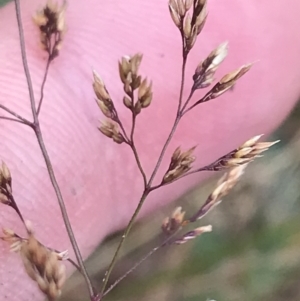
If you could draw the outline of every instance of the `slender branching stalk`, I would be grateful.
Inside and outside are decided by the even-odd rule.
[[[58,32],[56,32],[52,35],[54,36],[53,41],[52,41],[51,37],[47,39],[46,40],[44,44],[45,44],[45,50],[46,50],[48,54],[46,66],[40,90],[40,98],[38,103],[37,114],[38,116],[41,110],[42,104],[44,97],[44,90],[47,79],[48,74],[50,65],[53,60],[55,59],[58,54],[58,48],[62,40],[62,33]]]
[[[118,256],[125,241],[125,240],[129,233],[144,203],[149,193],[146,189],[143,194],[128,224],[121,238],[112,260],[109,266],[105,275],[104,281],[100,294],[100,295],[102,299],[107,284],[111,273],[117,261]]]
[[[10,194],[10,198],[11,202],[10,206],[15,210],[23,223],[25,224],[25,221],[23,216],[12,194]]]
[[[49,70],[50,64],[52,60],[51,59],[51,55],[48,55],[48,57],[47,61],[44,75],[41,86],[40,93],[40,99],[38,105],[37,111],[37,115],[39,115],[42,105],[42,104],[44,97],[44,88],[46,83]]]
[[[16,122],[22,124],[24,124],[24,122],[18,119],[8,117],[4,116],[0,116],[0,119],[9,121]]]
[[[164,239],[162,243],[152,249],[138,261],[126,272],[112,284],[110,286],[103,294],[103,298],[105,296],[111,291],[122,281],[129,275],[133,272],[143,263],[153,255],[159,250],[164,247],[170,244],[175,235],[182,229],[180,228],[176,230],[176,232]]]
[[[26,125],[31,126],[32,126],[32,122],[29,121],[12,110],[1,104],[0,103],[0,108],[8,113],[13,116],[17,118],[17,120],[16,119],[11,119],[7,117],[3,116],[1,116],[1,119],[11,120],[13,121],[17,121],[18,120],[20,122]]]
[[[183,97],[184,86],[185,80],[185,74],[188,52],[184,46],[184,38],[183,31],[181,31],[182,41],[182,55],[183,59],[182,63],[179,98],[178,103],[178,108],[176,114],[175,120],[170,132],[158,158],[157,162],[150,177],[148,183],[145,174],[141,166],[140,160],[133,142],[133,137],[136,118],[135,112],[133,110],[132,117],[132,125],[131,138],[132,144],[131,146],[134,153],[135,158],[143,177],[145,186],[142,195],[136,208],[121,238],[118,246],[115,252],[112,260],[105,275],[103,284],[100,295],[103,295],[111,273],[116,263],[119,254],[126,239],[140,211],[150,192],[154,190],[151,186],[154,179],[163,160],[166,151],[173,137],[182,116],[181,106]],[[192,92],[186,102],[187,103],[191,98],[193,94]],[[132,96],[132,103],[134,101]]]
[[[60,189],[60,188],[56,179],[52,164],[46,148],[41,130],[33,92],[33,87],[29,70],[26,54],[22,21],[21,18],[20,5],[19,0],[15,0],[15,6],[17,21],[18,22],[19,36],[21,50],[23,66],[26,77],[28,88],[33,119],[32,127],[36,136],[39,145],[44,159],[47,167],[48,173],[58,201],[67,232],[71,243],[81,271],[85,279],[87,285],[89,289],[89,293],[92,301],[95,295],[90,279],[84,264],[83,259],[74,234]],[[39,104],[39,108],[41,107],[43,96],[42,96]]]

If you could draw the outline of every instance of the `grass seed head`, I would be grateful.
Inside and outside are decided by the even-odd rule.
[[[61,48],[64,35],[66,31],[65,13],[66,9],[66,1],[61,6],[49,0],[44,7],[33,16],[33,20],[39,30],[40,34],[40,40],[42,49],[48,52],[50,60],[54,59],[58,55]]]
[[[113,139],[113,141],[119,144],[123,143],[125,140],[123,136],[120,132],[117,124],[114,122],[110,120],[106,120],[104,123],[103,122],[99,128],[100,132],[106,136]]]
[[[195,158],[192,154],[195,149],[195,147],[192,148],[184,152],[181,151],[180,147],[178,147],[173,153],[169,167],[166,173],[163,178],[163,184],[168,183],[173,181],[177,179],[186,173],[192,168],[192,164],[195,160]]]

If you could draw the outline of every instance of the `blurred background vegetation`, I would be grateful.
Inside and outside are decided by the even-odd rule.
[[[0,7],[5,5],[7,3],[11,1],[12,0],[0,0]]]
[[[290,116],[272,136],[271,140],[281,139],[281,143],[270,149],[262,159],[258,159],[247,168],[247,172],[232,193],[227,196],[220,205],[201,221],[199,225],[213,224],[213,231],[183,245],[163,248],[143,264],[106,297],[108,301],[154,301],[205,301],[209,299],[220,301],[277,301],[300,300],[300,288],[299,284],[300,274],[300,184],[300,132],[299,127],[300,105],[298,105]],[[112,281],[125,273],[128,269],[161,241],[160,226],[163,218],[171,213],[176,205],[181,206],[189,213],[195,212],[213,189],[220,174],[173,203],[136,224],[125,246],[122,258],[114,271]],[[107,239],[89,259],[87,265],[93,276],[93,280],[100,288],[104,273],[119,240],[121,233],[116,233]],[[67,283],[61,301],[88,301],[85,287],[81,277],[76,272]]]

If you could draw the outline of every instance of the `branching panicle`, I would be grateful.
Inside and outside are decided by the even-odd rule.
[[[117,280],[115,284],[105,292],[110,275],[116,263],[118,255],[131,228],[148,195],[155,190],[194,173],[206,170],[220,170],[238,165],[239,166],[228,172],[200,209],[191,219],[183,221],[184,213],[181,208],[177,208],[171,217],[166,217],[162,225],[162,230],[168,237],[176,234],[181,228],[202,217],[220,202],[222,197],[228,193],[240,177],[247,163],[258,157],[259,153],[263,151],[273,143],[258,146],[254,144],[250,146],[244,146],[224,156],[207,166],[192,170],[192,165],[195,160],[193,153],[194,147],[183,153],[179,147],[173,153],[170,164],[160,183],[156,187],[153,183],[173,136],[182,117],[188,112],[198,105],[218,97],[233,87],[236,83],[250,68],[251,64],[246,65],[226,75],[208,92],[199,100],[190,105],[193,96],[195,91],[209,86],[213,82],[215,73],[219,66],[228,54],[228,42],[221,44],[209,54],[209,56],[198,65],[193,76],[194,82],[187,99],[183,103],[183,93],[185,82],[185,71],[188,56],[204,26],[207,18],[207,0],[169,0],[169,9],[173,22],[180,32],[182,40],[182,71],[178,107],[173,126],[160,154],[153,171],[148,179],[142,167],[134,141],[134,137],[137,115],[145,108],[149,106],[152,100],[152,82],[148,83],[147,78],[143,78],[137,73],[143,56],[139,53],[132,56],[124,56],[119,62],[119,74],[125,94],[123,101],[124,106],[132,112],[132,128],[128,136],[119,118],[116,110],[102,81],[100,91],[95,91],[97,98],[103,103],[98,104],[103,114],[117,123],[122,131],[112,124],[99,127],[102,133],[119,143],[126,142],[131,148],[144,181],[144,190],[136,209],[131,218],[126,228],[103,280],[104,282],[100,295],[104,296],[121,280]],[[181,244],[200,235],[201,233],[211,231],[211,226],[204,226],[188,232],[173,242],[175,244]],[[128,273],[134,270],[141,263],[137,263]],[[137,89],[137,101],[134,95]]]
[[[177,110],[173,125],[154,166],[153,170],[148,177],[143,168],[135,142],[136,123],[138,115],[152,103],[153,96],[152,81],[140,75],[138,71],[144,54],[138,53],[131,56],[123,56],[118,63],[119,75],[125,94],[121,100],[131,115],[131,127],[127,133],[118,113],[118,103],[112,99],[104,82],[95,70],[93,73],[93,88],[96,98],[97,105],[107,120],[100,125],[99,129],[102,134],[119,144],[124,143],[129,146],[132,151],[143,181],[144,188],[137,206],[122,236],[103,280],[103,285],[99,294],[94,288],[87,272],[69,220],[65,205],[43,138],[40,126],[39,116],[44,96],[44,88],[47,78],[50,63],[58,56],[66,30],[65,14],[66,6],[65,1],[61,7],[49,0],[43,9],[36,13],[34,21],[39,30],[42,48],[49,55],[41,87],[40,100],[36,106],[26,55],[23,31],[20,13],[19,0],[15,0],[23,64],[29,90],[33,121],[29,121],[0,103],[0,108],[11,117],[0,116],[0,119],[9,120],[30,126],[34,131],[44,158],[51,182],[54,188],[69,237],[79,265],[69,258],[67,251],[59,252],[43,245],[35,238],[30,224],[25,222],[12,193],[12,175],[4,162],[0,168],[0,203],[7,205],[14,209],[26,227],[28,237],[24,238],[17,235],[13,230],[3,228],[3,240],[9,243],[11,250],[20,253],[27,274],[37,283],[41,291],[45,293],[50,300],[54,300],[60,295],[62,286],[66,278],[65,268],[60,261],[67,260],[73,264],[82,274],[88,287],[91,301],[99,301],[130,273],[155,252],[165,246],[182,244],[212,230],[212,225],[197,227],[183,234],[178,234],[182,229],[200,219],[220,203],[222,198],[229,193],[239,180],[246,166],[270,147],[278,142],[258,142],[262,135],[256,136],[248,140],[239,147],[204,167],[193,169],[192,165],[196,159],[194,155],[195,146],[183,152],[179,147],[174,151],[168,168],[158,185],[153,185],[170,143],[183,116],[198,105],[220,96],[233,87],[240,78],[251,69],[252,64],[245,65],[221,78],[205,95],[193,104],[192,99],[196,90],[205,88],[212,84],[216,71],[228,53],[228,42],[222,43],[209,54],[207,58],[201,61],[196,68],[193,77],[193,84],[190,88],[189,96],[184,99],[185,77],[188,56],[204,26],[207,18],[207,0],[169,0],[169,9],[173,22],[180,32],[182,43],[182,58],[181,79]],[[204,171],[229,170],[219,181],[214,189],[196,213],[186,220],[185,213],[180,206],[170,216],[165,218],[162,224],[162,230],[166,238],[160,245],[154,248],[106,290],[111,273],[114,268],[123,245],[139,213],[150,193],[162,187],[192,174]]]
[[[65,18],[64,20],[65,5],[60,7],[49,1],[46,6],[34,20],[38,26],[41,34],[41,41],[48,54],[48,60],[41,88],[40,102],[36,105],[30,71],[28,65],[20,6],[20,0],[14,0],[19,36],[22,62],[27,84],[33,120],[32,122],[28,121],[19,115],[2,105],[0,107],[1,108],[19,119],[21,123],[30,126],[36,137],[47,168],[48,173],[59,204],[68,235],[78,262],[79,267],[88,287],[91,300],[94,299],[95,293],[88,274],[85,267],[69,218],[62,195],[60,188],[56,179],[52,164],[46,147],[44,141],[40,125],[39,116],[43,98],[44,86],[46,82],[50,63],[58,54],[61,44],[63,34],[65,30]],[[45,292],[49,297],[53,299],[53,295],[58,296],[60,291],[60,286],[55,287],[54,283],[50,284],[50,288],[43,290],[38,279],[36,279],[39,285],[41,290]],[[20,218],[25,223],[23,217],[9,189],[6,190],[10,193],[9,205],[16,211]],[[54,44],[51,43],[54,33]],[[26,227],[29,236],[31,231]]]

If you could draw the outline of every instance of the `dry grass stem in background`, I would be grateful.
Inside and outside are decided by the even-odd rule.
[[[82,273],[89,291],[90,301],[100,301],[126,277],[148,258],[158,250],[166,246],[183,244],[206,232],[212,231],[212,225],[201,226],[192,225],[219,204],[224,196],[230,192],[242,175],[246,166],[276,142],[257,142],[262,136],[255,136],[236,149],[204,167],[196,167],[196,158],[193,154],[195,146],[184,151],[178,146],[174,151],[169,165],[158,185],[153,184],[174,134],[182,118],[195,107],[218,97],[233,87],[242,76],[250,70],[252,64],[246,64],[222,77],[206,94],[194,102],[192,98],[197,90],[209,87],[214,81],[215,72],[228,54],[228,42],[222,43],[203,60],[196,67],[189,96],[184,99],[185,75],[188,56],[204,26],[208,15],[206,0],[169,0],[169,9],[171,17],[180,34],[182,54],[181,82],[177,109],[172,127],[153,168],[149,175],[145,173],[135,142],[135,136],[137,129],[137,120],[152,103],[153,98],[152,81],[140,74],[139,69],[143,57],[141,53],[122,57],[118,63],[119,77],[123,87],[124,97],[120,100],[113,100],[105,83],[97,72],[93,71],[93,87],[98,107],[106,118],[99,127],[101,133],[118,144],[125,143],[131,149],[143,181],[143,191],[137,206],[122,236],[103,280],[102,288],[94,288],[86,269],[69,220],[65,205],[43,138],[40,126],[39,116],[44,96],[44,90],[51,62],[60,54],[66,29],[65,13],[66,3],[59,5],[49,1],[33,18],[39,32],[41,48],[48,56],[38,102],[34,99],[32,84],[26,56],[19,0],[15,0],[16,13],[18,24],[23,65],[27,81],[33,120],[28,120],[0,103],[0,108],[8,115],[0,116],[0,119],[18,122],[31,128],[36,137],[46,164],[50,180],[55,191],[62,215],[77,260],[77,264],[67,256],[67,252],[59,252],[43,245],[36,239],[30,226],[24,219],[13,197],[11,173],[4,162],[0,170],[0,202],[13,208],[23,222],[28,235],[24,239],[9,229],[4,229],[2,239],[10,244],[12,250],[20,254],[27,274],[36,282],[40,290],[51,300],[55,300],[60,294],[65,278],[65,269],[60,260],[68,260]],[[150,193],[194,173],[205,171],[218,171],[227,170],[226,174],[222,177],[199,210],[189,218],[185,218],[185,213],[181,207],[175,209],[172,215],[164,220],[161,227],[165,237],[162,243],[150,251],[121,277],[107,288],[111,273],[115,266],[123,245],[143,205]],[[131,114],[131,128],[127,132],[114,104],[121,101]],[[191,224],[193,229],[180,232]]]

